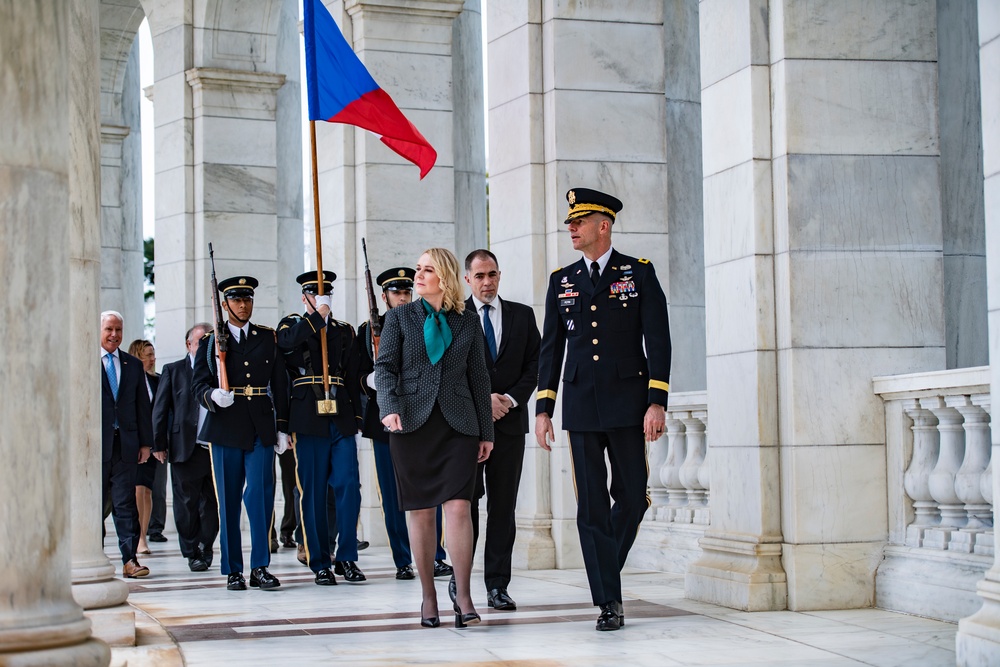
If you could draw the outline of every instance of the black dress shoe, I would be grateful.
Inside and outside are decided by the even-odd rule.
[[[415,577],[412,567],[410,565],[406,565],[398,568],[397,569],[395,577],[398,580],[413,580]]]
[[[233,591],[239,591],[247,589],[246,581],[241,572],[233,572],[228,575],[227,585],[227,589]]]
[[[360,583],[366,581],[366,577],[363,573],[357,566],[355,562],[349,561],[336,561],[334,567],[335,573],[344,577],[345,581],[352,583]]]
[[[280,581],[268,571],[266,567],[263,566],[251,569],[249,585],[262,590],[272,590],[280,587]]]
[[[188,559],[189,569],[193,572],[203,572],[208,570],[208,564],[203,559],[199,552],[198,554]]]
[[[359,551],[367,549],[370,545],[369,541],[364,540],[356,539],[357,545],[357,550]]]
[[[297,547],[297,545],[290,533],[282,533],[280,536],[280,543],[283,548],[293,549]]]
[[[337,585],[337,582],[333,572],[328,568],[324,568],[315,573],[315,584],[323,586],[330,586]]]
[[[448,593],[451,600],[454,604],[457,600],[457,582],[455,577],[453,573],[449,582],[448,587]]]
[[[595,627],[599,631],[614,631],[619,630],[621,626],[617,602],[609,602],[600,605],[601,611]]]
[[[159,534],[147,534],[147,540],[151,542],[162,543],[168,541],[168,538],[163,535],[158,533]]]
[[[453,568],[443,560],[436,560],[434,567],[434,577],[453,576]]]
[[[488,591],[488,606],[497,610],[504,611],[512,611],[517,609],[516,604],[504,588],[498,588]]]
[[[421,604],[421,627],[434,628],[440,626],[440,620],[438,616],[430,617],[423,617],[423,601]]]
[[[201,558],[206,564],[208,568],[211,568],[214,558],[214,552],[210,549],[206,549],[202,548],[200,551]]]

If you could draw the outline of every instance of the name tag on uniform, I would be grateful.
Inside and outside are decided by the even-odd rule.
[[[575,298],[560,298],[560,306],[562,307],[567,306],[571,306],[575,304],[576,300]]]

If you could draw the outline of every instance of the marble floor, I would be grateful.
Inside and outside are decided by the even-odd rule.
[[[590,603],[585,574],[580,570],[516,570],[510,591],[520,607],[515,613],[488,610],[482,590],[475,598],[484,623],[465,629],[453,629],[453,616],[444,615],[440,629],[419,627],[419,582],[397,580],[387,547],[363,550],[359,563],[369,579],[365,584],[317,587],[310,572],[296,561],[294,550],[282,549],[273,558],[271,570],[283,583],[277,591],[228,592],[219,572],[191,573],[177,547],[176,535],[168,531],[169,542],[151,545],[155,552],[141,560],[151,568],[151,577],[130,581],[130,602],[137,610],[137,647],[113,649],[113,664],[141,667],[236,665],[240,667],[284,665],[430,665],[584,666],[617,665],[666,667],[676,665],[750,666],[775,665],[822,667],[868,665],[883,667],[953,665],[956,625],[879,610],[744,613],[684,599],[682,576],[629,569],[623,574],[627,626],[619,632],[598,633],[593,629],[597,613]],[[445,610],[447,579],[438,579],[439,600]],[[112,537],[107,540],[109,557],[117,563]]]

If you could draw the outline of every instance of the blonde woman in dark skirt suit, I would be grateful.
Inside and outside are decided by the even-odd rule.
[[[419,258],[413,287],[420,300],[388,310],[375,366],[375,379],[383,425],[390,431],[390,453],[396,473],[400,509],[407,511],[411,544],[422,588],[421,625],[434,628],[440,624],[433,570],[436,541],[435,507],[443,505],[446,517],[448,544],[455,572],[457,595],[454,607],[456,628],[479,622],[470,593],[472,557],[472,527],[470,509],[478,463],[488,459],[494,439],[490,392],[490,380],[484,357],[482,331],[475,313],[464,309],[464,295],[457,258],[445,248],[430,248]]]

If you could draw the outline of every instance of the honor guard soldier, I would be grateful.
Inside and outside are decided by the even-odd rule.
[[[366,397],[362,432],[362,436],[372,440],[375,464],[386,530],[398,580],[413,580],[414,576],[405,512],[399,509],[395,473],[389,450],[389,433],[380,420],[377,392],[374,387],[374,350],[370,324],[366,321],[358,327],[358,338],[361,344],[361,375],[364,379],[362,387]],[[416,270],[406,267],[396,267],[383,272],[375,279],[382,290],[382,299],[388,309],[409,303],[412,299],[413,280]],[[437,536],[438,544],[435,556],[434,577],[453,575],[453,568],[445,561],[446,553],[442,543],[442,512],[439,506],[437,512]],[[379,324],[384,323],[385,315],[379,315]]]
[[[302,287],[302,299],[306,313],[286,316],[278,325],[277,338],[291,381],[290,426],[296,459],[296,473],[301,495],[301,520],[307,564],[314,573],[316,585],[336,585],[335,572],[351,583],[361,583],[367,579],[355,563],[358,557],[357,528],[361,501],[359,469],[355,436],[361,425],[359,373],[355,331],[351,325],[330,317],[332,289],[336,274],[324,270],[324,296],[318,296],[318,272],[312,271],[299,275],[297,281]],[[331,561],[331,554],[327,513],[328,487],[335,494],[338,539],[335,563]],[[321,338],[326,335],[330,393],[324,397]]]
[[[250,322],[257,279],[247,276],[236,276],[217,283],[228,315],[227,329],[228,341],[224,366],[230,383],[229,391],[219,388],[216,331],[202,338],[195,361],[192,388],[198,402],[208,410],[198,441],[209,443],[220,514],[221,572],[228,577],[228,590],[246,590],[241,542],[241,498],[247,509],[251,539],[251,565],[250,586],[269,591],[280,586],[280,581],[267,570],[270,561],[269,534],[274,502],[274,459],[276,446],[286,446],[288,425],[287,378],[273,329]]]
[[[578,498],[577,522],[593,603],[601,608],[596,630],[618,630],[624,623],[620,574],[649,502],[646,492],[648,473],[645,442],[659,438],[664,430],[671,351],[666,300],[650,260],[626,256],[611,248],[611,229],[622,203],[612,195],[576,187],[567,193],[569,210],[566,221],[574,249],[583,253],[581,260],[553,272],[549,281],[540,354],[535,434],[538,444],[548,451],[554,439],[552,421],[564,356],[562,426],[568,431]],[[610,461],[611,479],[609,499],[605,453]]]

